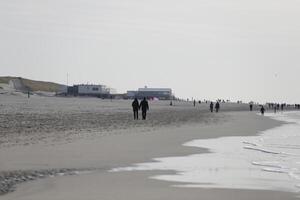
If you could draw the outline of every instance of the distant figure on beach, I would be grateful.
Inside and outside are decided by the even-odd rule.
[[[264,115],[265,109],[263,105],[260,110],[262,115]]]
[[[149,110],[149,105],[147,100],[146,99],[145,97],[141,102],[140,105],[141,110],[142,108],[142,119],[145,120],[146,120],[147,111]]]
[[[140,106],[139,108],[139,103],[137,98],[136,97],[132,103],[133,110],[134,114],[134,120],[138,120],[138,114],[139,110]]]
[[[253,109],[253,104],[251,102],[250,107],[250,111],[254,110]]]
[[[210,111],[213,112],[214,105],[212,101],[210,104]]]
[[[220,108],[220,105],[218,101],[215,106],[216,113],[217,112],[218,112]]]
[[[280,107],[280,104],[278,102],[275,106],[277,111],[279,111]]]
[[[193,102],[194,108],[196,105],[196,100],[194,100]]]

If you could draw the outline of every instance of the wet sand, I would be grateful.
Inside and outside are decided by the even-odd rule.
[[[39,113],[43,116],[48,116],[46,121],[50,123],[57,113],[61,112],[63,122],[67,124],[68,120],[64,115],[81,115],[86,123],[92,124],[88,119],[93,121],[95,116],[89,117],[90,113],[114,114],[115,112],[124,114],[123,118],[117,119],[125,123],[129,123],[125,130],[120,126],[110,128],[115,122],[109,117],[100,119],[109,121],[110,126],[102,125],[102,121],[93,127],[93,131],[89,132],[87,128],[77,129],[81,125],[77,121],[75,130],[59,131],[46,123],[45,128],[42,124],[38,131],[24,132],[10,136],[6,134],[7,139],[2,142],[0,154],[0,174],[17,171],[21,174],[31,172],[41,173],[48,170],[49,174],[43,174],[43,179],[38,178],[32,181],[17,182],[16,191],[5,195],[0,196],[0,199],[100,199],[220,199],[296,199],[296,194],[274,191],[255,191],[251,190],[180,188],[171,187],[172,183],[149,179],[149,176],[174,172],[128,172],[112,173],[107,171],[116,167],[125,167],[134,163],[146,162],[157,157],[181,156],[199,153],[207,153],[208,149],[203,149],[181,146],[186,142],[195,139],[230,136],[253,135],[270,128],[281,125],[281,123],[249,112],[233,112],[229,110],[248,110],[248,106],[233,104],[222,105],[222,112],[216,114],[207,112],[207,105],[201,105],[196,108],[192,108],[192,103],[183,103],[173,107],[168,106],[168,102],[157,102],[150,105],[152,109],[146,122],[132,120],[132,114],[127,101],[119,101],[113,102],[105,101],[101,102],[89,99],[45,99],[42,103],[38,98],[34,104],[29,103],[20,110],[23,105],[10,101],[11,109],[18,115],[34,115]],[[7,105],[1,112],[3,120],[3,111],[13,115]],[[70,169],[71,172],[62,173],[58,171],[54,174],[53,170]],[[2,127],[1,134],[11,127],[6,129]],[[35,138],[29,141],[26,134],[30,134],[29,138]],[[60,135],[59,140],[55,140],[56,135]],[[102,105],[111,105],[115,105],[108,108]],[[33,119],[27,123],[35,123]],[[159,119],[152,119],[155,115]],[[66,125],[66,129],[73,126]],[[40,140],[41,135],[46,138]],[[72,107],[65,108],[66,104]],[[44,108],[45,101],[48,106]],[[101,111],[106,109],[111,112]],[[23,142],[20,138],[25,138]],[[46,178],[50,176],[54,178]]]

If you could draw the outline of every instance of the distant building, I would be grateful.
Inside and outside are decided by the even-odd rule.
[[[127,98],[131,99],[135,99],[133,98],[137,97],[138,92],[136,91],[127,91]]]
[[[94,85],[90,84],[86,85],[84,84],[80,84],[82,85],[75,85],[68,87],[67,93],[68,95],[77,96],[94,96],[103,98],[107,98],[110,97],[110,89],[103,85]]]
[[[127,91],[127,98],[131,99],[136,98],[141,99],[145,97],[148,99],[152,99],[156,98],[162,100],[169,100],[174,99],[174,97],[172,93],[172,89],[168,88],[150,88],[144,87],[146,88],[140,88],[136,91]]]

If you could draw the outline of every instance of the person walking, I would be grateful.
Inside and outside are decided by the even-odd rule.
[[[265,109],[263,105],[260,110],[262,115],[264,115]]]
[[[149,106],[148,102],[145,97],[144,98],[141,102],[140,105],[141,110],[142,108],[142,119],[145,120],[146,120],[147,111],[149,110]]]
[[[138,99],[136,97],[132,103],[132,106],[134,114],[134,120],[138,120],[139,105]]]
[[[253,104],[251,102],[250,107],[250,111],[254,110],[253,109]]]
[[[217,102],[215,106],[216,113],[217,112],[218,112],[220,108],[220,105],[218,101]]]
[[[210,104],[210,111],[213,112],[214,105],[212,101]]]

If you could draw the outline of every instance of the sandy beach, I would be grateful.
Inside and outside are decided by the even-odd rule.
[[[121,100],[110,101],[93,98],[47,98],[35,97],[28,99],[23,97],[2,95],[0,105],[0,132],[1,136],[0,147],[0,199],[32,200],[39,199],[103,199],[107,200],[128,199],[175,199],[225,199],[267,199],[278,199],[282,200],[297,199],[297,194],[282,191],[275,188],[271,190],[215,189],[213,183],[209,189],[197,188],[184,188],[172,187],[177,184],[148,178],[162,174],[173,174],[173,171],[156,171],[110,172],[112,168],[126,167],[136,163],[150,162],[154,158],[180,156],[209,153],[209,149],[182,146],[182,144],[196,139],[204,139],[231,136],[251,136],[256,135],[265,130],[280,126],[282,122],[258,115],[256,111],[250,112],[247,104],[239,104],[231,103],[221,104],[221,113],[208,113],[208,104],[198,104],[194,108],[191,102],[175,102],[175,106],[169,106],[169,102],[165,101],[150,102],[150,112],[146,121],[133,121],[132,111],[130,105],[131,101]]]
[[[300,1],[248,0],[243,1],[231,0],[162,0],[152,1],[130,0],[0,0],[0,56],[0,200],[257,200],[300,200],[300,94],[299,89],[300,55]]]

